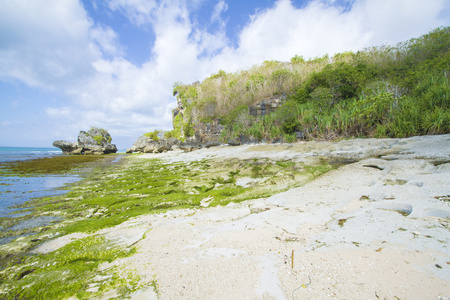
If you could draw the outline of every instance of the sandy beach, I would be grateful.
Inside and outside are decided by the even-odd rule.
[[[450,210],[450,135],[417,137],[405,139],[363,139],[334,142],[305,142],[294,144],[266,145],[253,145],[234,147],[225,146],[189,152],[169,152],[161,154],[145,154],[135,158],[143,160],[156,157],[170,162],[233,158],[267,158],[288,160],[296,162],[327,160],[343,165],[304,185],[273,196],[209,208],[207,198],[200,209],[173,210],[163,214],[144,215],[96,233],[124,245],[135,245],[138,250],[135,255],[102,265],[104,270],[114,265],[136,272],[144,283],[156,281],[156,291],[151,285],[133,294],[131,299],[450,299],[450,234],[449,230]],[[74,234],[52,240],[39,246],[35,252],[50,252],[83,235]],[[103,296],[105,300],[115,295],[114,289]]]

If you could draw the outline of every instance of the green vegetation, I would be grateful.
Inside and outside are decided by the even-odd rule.
[[[221,136],[223,141],[243,134],[261,140],[277,140],[296,141],[295,132],[302,131],[308,139],[331,139],[343,137],[406,137],[417,135],[450,133],[450,87],[449,83],[450,63],[450,27],[436,29],[425,35],[400,44],[394,47],[388,46],[373,47],[355,53],[349,52],[307,60],[300,56],[293,57],[290,62],[267,61],[248,70],[235,73],[227,73],[220,71],[201,82],[188,85],[177,83],[174,87],[174,91],[183,107],[183,117],[179,113],[174,124],[174,131],[183,133],[188,131],[191,136],[194,124],[211,120],[218,120],[226,127]],[[275,95],[282,95],[286,101],[279,110],[271,114],[256,119],[248,114],[248,107]]]
[[[32,298],[32,295],[39,295],[47,299],[61,299],[73,296],[84,299],[97,296],[113,288],[119,296],[124,297],[140,287],[140,279],[133,275],[112,267],[104,268],[105,262],[110,262],[118,258],[132,255],[136,250],[132,248],[123,248],[102,237],[94,234],[99,230],[117,225],[131,218],[150,213],[163,213],[170,209],[193,208],[201,208],[203,200],[208,199],[209,206],[225,205],[229,203],[270,196],[278,192],[299,186],[335,167],[325,162],[315,165],[308,165],[287,161],[274,161],[267,159],[240,160],[238,159],[167,163],[160,160],[142,159],[138,156],[129,156],[122,158],[121,164],[101,164],[91,165],[90,171],[85,179],[71,186],[67,194],[51,197],[36,199],[23,205],[31,214],[15,218],[0,218],[1,237],[14,236],[19,238],[5,245],[0,245],[0,298],[12,299],[19,298]],[[29,251],[40,244],[53,238],[76,232],[83,232],[95,235],[74,241],[56,251],[47,254],[29,255]],[[14,225],[41,216],[61,216],[62,221],[40,227],[17,230],[7,230]],[[99,280],[94,278],[107,278]]]
[[[159,130],[154,130],[153,132],[149,132],[144,134],[144,136],[145,136],[153,140],[154,141],[158,141],[159,139],[159,134],[160,134],[163,132]]]
[[[72,221],[58,230],[65,233],[80,232],[94,232],[100,229],[117,225],[132,217],[151,212],[161,212],[171,209],[199,207],[202,200],[209,197],[215,198],[210,205],[214,206],[267,196],[303,183],[331,169],[326,163],[318,166],[292,165],[285,165],[268,160],[254,161],[228,160],[223,162],[209,161],[167,164],[158,160],[138,160],[130,160],[113,174],[101,171],[95,175],[90,176],[82,185],[72,187],[70,192],[60,197],[45,198],[26,204],[34,207],[35,212],[61,212]],[[258,183],[249,187],[243,187],[236,184],[236,180],[243,178],[259,178]]]
[[[120,294],[126,294],[132,291],[132,286],[137,287],[138,278],[132,275],[120,276],[118,270],[112,267],[100,272],[98,270],[99,265],[106,262],[111,262],[115,259],[130,256],[136,252],[136,248],[122,249],[118,246],[107,242],[104,237],[90,236],[73,242],[52,253],[35,256],[29,256],[23,260],[21,264],[9,265],[6,271],[0,272],[0,280],[1,286],[0,295],[1,299],[31,299],[37,297],[41,299],[65,299],[74,296],[80,299],[85,299],[97,296],[110,289],[118,288]]]
[[[92,137],[97,143],[98,145],[102,145],[103,143],[104,142],[111,143],[112,139],[108,132],[104,129],[95,127],[91,127],[89,131],[88,130],[87,135]]]
[[[165,212],[170,209],[201,208],[207,198],[209,206],[225,205],[229,203],[264,197],[301,185],[345,162],[341,161],[328,162],[324,161],[317,165],[265,159],[241,160],[237,159],[166,163],[160,160],[142,159],[138,156],[125,157],[120,164],[106,164],[115,157],[93,156],[60,156],[39,160],[5,163],[0,166],[0,174],[59,174],[90,167],[85,179],[73,185],[67,194],[34,200],[21,206],[31,213],[20,217],[0,219],[1,237],[9,236],[20,237],[0,247],[0,298],[10,299],[39,297],[51,299],[96,297],[113,288],[119,297],[126,297],[135,289],[139,288],[139,278],[106,264],[116,259],[133,255],[137,249],[121,247],[94,233],[101,229],[111,227],[143,214]],[[174,91],[183,107],[174,118],[174,130],[163,135],[182,139],[194,135],[195,124],[217,120],[226,127],[220,137],[225,141],[243,134],[259,139],[283,139],[291,142],[296,140],[296,133],[301,130],[309,138],[331,138],[361,136],[390,137],[404,137],[419,134],[433,134],[450,133],[449,87],[450,39],[450,28],[439,28],[424,36],[392,47],[377,47],[354,53],[349,52],[307,60],[297,55],[288,62],[267,61],[246,71],[230,74],[221,70],[200,83],[190,85],[174,84]],[[88,237],[74,241],[51,253],[30,255],[29,251],[41,243],[55,237],[78,232],[90,233]],[[255,118],[248,114],[249,106],[276,94],[285,99],[284,104],[272,114]],[[9,230],[13,225],[40,216],[55,216],[61,218],[61,222],[36,228]],[[157,141],[161,132],[156,130],[145,135]],[[338,224],[343,227],[346,219],[338,219]],[[385,182],[396,185],[404,182]],[[439,200],[448,201],[443,195]]]

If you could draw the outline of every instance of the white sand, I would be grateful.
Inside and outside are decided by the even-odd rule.
[[[136,255],[111,263],[136,271],[146,282],[157,281],[158,299],[397,299],[447,299],[450,295],[450,234],[449,230],[450,212],[450,135],[406,139],[352,140],[335,143],[313,142],[290,145],[269,145],[210,148],[189,153],[175,152],[142,155],[142,159],[157,157],[169,161],[189,161],[207,158],[244,158],[265,157],[298,161],[311,161],[322,157],[360,160],[330,172],[303,186],[265,199],[258,199],[220,207],[173,211],[160,215],[145,215],[100,233],[127,244],[135,244],[139,250]],[[134,294],[132,299],[156,299],[156,295],[151,288]],[[145,231],[146,238],[139,240]]]

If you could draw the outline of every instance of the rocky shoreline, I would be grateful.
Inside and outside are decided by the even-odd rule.
[[[269,196],[211,208],[212,198],[204,198],[199,208],[171,210],[157,214],[148,214],[137,217],[110,228],[100,230],[94,233],[124,247],[136,247],[138,253],[100,265],[99,269],[104,272],[115,266],[136,272],[143,287],[131,295],[131,299],[243,299],[353,298],[384,299],[448,299],[450,292],[449,222],[450,218],[450,135],[416,137],[405,139],[359,139],[336,142],[304,142],[291,144],[204,148],[193,152],[185,152],[181,149],[158,154],[152,153],[131,157],[138,165],[156,158],[170,164],[205,161],[238,160],[275,160],[294,164],[318,163],[324,160],[337,164],[337,168],[302,186]],[[88,235],[75,233],[50,240],[35,249],[36,253],[50,253]],[[260,184],[257,177],[236,182],[247,187]],[[104,299],[121,294],[119,289],[114,289],[99,297]],[[98,291],[97,285],[92,282],[92,292]]]

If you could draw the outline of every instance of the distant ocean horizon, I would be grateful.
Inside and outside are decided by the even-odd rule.
[[[33,159],[40,158],[49,157],[62,154],[62,152],[59,148],[53,147],[0,147],[0,162],[4,162],[11,161]]]
[[[10,147],[0,146],[0,162],[20,160],[35,159],[40,158],[51,157],[57,155],[61,155],[63,154],[61,149],[54,147]],[[125,153],[127,149],[118,149],[118,153]]]

